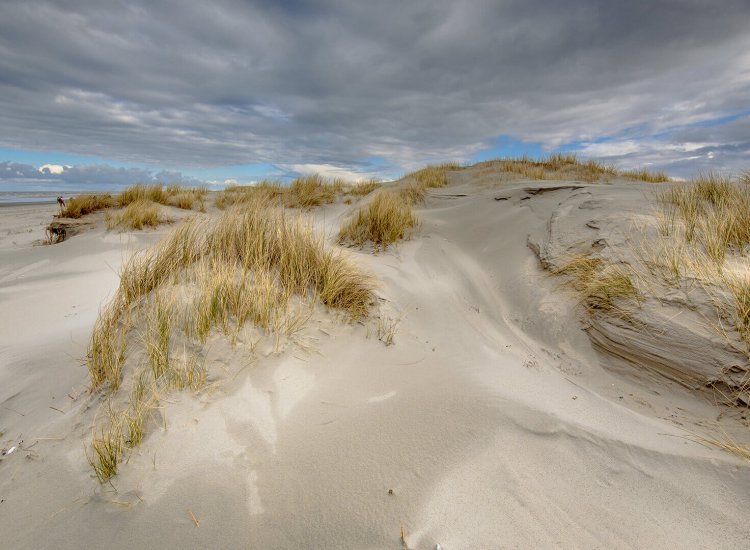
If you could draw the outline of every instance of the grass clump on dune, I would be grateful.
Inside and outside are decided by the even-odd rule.
[[[115,392],[119,387],[125,355],[125,336],[120,324],[123,313],[123,307],[121,302],[117,300],[112,302],[101,311],[95,323],[87,352],[86,364],[88,369],[92,385],[94,389],[108,382]]]
[[[354,215],[341,228],[339,232],[339,241],[343,243],[348,241],[362,247],[367,241],[372,242],[375,247],[386,248],[391,244],[406,237],[409,231],[418,225],[418,220],[410,205],[403,200],[398,193],[391,191],[380,191],[368,203],[360,207]]]
[[[145,199],[140,199],[126,206],[121,213],[117,214],[107,213],[105,220],[109,230],[119,227],[136,230],[140,230],[146,227],[157,227],[160,223],[164,223],[171,220],[161,217],[158,206],[152,201]]]
[[[266,206],[275,205],[281,205],[283,197],[286,192],[286,188],[282,187],[279,182],[268,180],[263,180],[257,184],[244,186],[236,185],[228,186],[224,189],[216,194],[215,201],[215,205],[221,209],[225,209],[235,205],[246,203],[259,203]]]
[[[121,431],[115,427],[111,427],[107,430],[103,430],[98,436],[95,435],[92,440],[92,456],[87,455],[88,460],[98,479],[102,482],[107,481],[117,473],[120,462],[122,458],[123,448],[123,439]]]
[[[342,180],[334,180],[330,183],[318,175],[312,175],[296,178],[291,184],[285,197],[285,206],[301,208],[309,208],[325,204],[333,203],[336,199],[338,193],[342,192],[344,186]]]
[[[426,194],[426,188],[416,183],[412,183],[398,189],[397,192],[401,200],[410,205],[416,205],[421,203],[425,200]]]
[[[460,165],[455,162],[446,162],[441,164],[429,165],[419,170],[407,174],[404,178],[405,184],[396,191],[402,200],[410,205],[418,204],[424,201],[428,189],[443,187],[448,184],[448,172],[454,170],[460,169]]]
[[[92,389],[107,387],[113,400],[125,378],[133,379],[130,401],[126,409],[110,416],[110,429],[93,438],[90,462],[101,481],[116,473],[116,464],[123,455],[112,438],[129,447],[137,446],[144,437],[147,419],[156,406],[157,396],[176,389],[199,390],[207,381],[207,372],[201,360],[207,340],[214,331],[224,335],[233,346],[246,328],[274,337],[274,350],[281,338],[293,335],[311,314],[315,300],[356,320],[366,316],[374,300],[373,281],[346,257],[344,252],[326,246],[323,237],[314,232],[311,225],[279,208],[252,202],[230,208],[217,219],[187,219],[151,249],[136,253],[123,267],[119,287],[111,303],[102,311],[92,335],[87,357]],[[139,375],[126,368],[128,355],[147,366]],[[141,338],[129,338],[138,326],[144,328]]]
[[[168,195],[163,187],[158,184],[147,185],[139,183],[129,187],[120,192],[117,199],[119,207],[125,207],[134,202],[147,200],[162,204],[167,204]]]
[[[63,209],[60,214],[61,217],[78,219],[88,214],[101,210],[113,207],[116,202],[110,194],[94,194],[92,195],[82,195],[71,198]]]
[[[419,186],[425,188],[434,188],[443,187],[448,185],[447,172],[451,170],[456,170],[460,168],[459,164],[455,162],[447,162],[435,165],[429,165],[417,171],[407,174],[406,178],[410,178],[416,181]]]
[[[623,267],[606,263],[601,259],[583,255],[576,255],[564,265],[556,273],[569,276],[571,284],[581,297],[582,301],[590,313],[598,311],[624,313],[621,304],[623,300],[638,300],[639,293],[630,274]]]

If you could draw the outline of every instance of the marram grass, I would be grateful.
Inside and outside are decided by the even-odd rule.
[[[111,303],[102,310],[91,337],[87,357],[92,389],[107,388],[113,398],[127,376],[132,377],[129,404],[125,409],[110,415],[109,427],[94,435],[88,457],[99,480],[105,481],[115,475],[125,448],[137,447],[146,435],[148,419],[156,407],[159,393],[187,389],[198,391],[208,382],[207,371],[200,358],[203,347],[213,332],[224,334],[233,345],[242,327],[249,323],[275,338],[293,335],[311,315],[313,300],[357,320],[367,315],[374,301],[374,284],[370,276],[360,270],[343,251],[328,247],[308,223],[280,208],[249,202],[230,208],[216,220],[187,219],[153,247],[132,256],[122,269],[120,285]],[[128,375],[124,368],[128,354],[141,354],[147,367],[137,375]],[[140,339],[128,337],[137,326],[145,329]]]

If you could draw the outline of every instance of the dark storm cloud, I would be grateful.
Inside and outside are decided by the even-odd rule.
[[[466,158],[489,145],[498,134],[542,143],[545,147],[615,135],[638,138],[747,109],[750,90],[750,3],[744,0],[569,1],[450,2],[429,0],[356,3],[342,0],[315,3],[218,1],[105,2],[99,1],[35,2],[0,3],[0,145],[28,149],[57,150],[133,162],[202,167],[241,163],[331,164],[356,168],[362,159],[380,155],[405,168],[432,158]]]

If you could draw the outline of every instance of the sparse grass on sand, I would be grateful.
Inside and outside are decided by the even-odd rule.
[[[136,230],[140,230],[146,227],[156,227],[161,223],[172,221],[159,215],[159,208],[155,202],[147,199],[139,199],[129,204],[118,214],[106,213],[105,217],[105,221],[109,230],[120,227]]]
[[[750,444],[739,442],[720,428],[716,430],[717,434],[712,436],[703,436],[698,434],[690,433],[686,438],[707,447],[712,446],[744,459],[750,461]]]
[[[535,158],[525,155],[520,157],[496,159],[477,163],[477,167],[499,167],[503,171],[518,174],[526,178],[536,180],[555,180],[578,179],[589,182],[606,181],[617,176],[654,183],[670,181],[668,177],[664,172],[653,172],[645,169],[620,171],[613,166],[592,159],[582,160],[572,153],[555,153],[545,157]]]
[[[343,243],[348,241],[362,247],[367,241],[372,242],[375,247],[385,249],[391,244],[406,237],[411,230],[418,225],[418,220],[411,207],[397,192],[387,190],[376,193],[368,203],[360,207],[356,212],[341,228],[339,232],[339,241]]]
[[[88,214],[101,210],[113,207],[115,204],[115,199],[109,194],[92,194],[90,195],[81,195],[70,198],[63,210],[61,211],[60,216],[66,218],[72,218],[77,219]]]
[[[116,473],[123,446],[136,447],[145,435],[145,420],[155,407],[156,395],[176,389],[198,390],[207,382],[207,372],[201,360],[203,347],[213,330],[223,333],[232,345],[236,340],[246,322],[277,339],[294,335],[310,315],[315,300],[356,320],[367,315],[374,300],[373,280],[352,263],[343,251],[328,247],[308,223],[278,207],[268,207],[256,201],[232,207],[216,220],[191,218],[183,222],[152,248],[136,254],[124,265],[117,293],[97,320],[88,350],[87,361],[93,389],[108,387],[112,400],[126,377],[132,378],[130,402],[126,409],[110,415],[109,429],[94,437],[90,461],[99,479],[105,480]],[[126,354],[144,358],[149,368],[137,375],[125,369]],[[136,326],[145,328],[140,339],[128,338]]]
[[[682,234],[686,243],[695,243],[703,247],[708,256],[718,264],[724,263],[727,251],[744,254],[750,242],[750,187],[742,181],[735,182],[728,176],[713,172],[698,175],[691,183],[673,185],[657,195],[663,209],[664,225],[661,233],[668,234],[674,231],[675,220],[680,220],[683,229]]]

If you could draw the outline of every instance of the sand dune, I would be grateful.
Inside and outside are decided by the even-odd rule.
[[[651,185],[615,180],[609,184],[505,180],[489,169],[452,171],[448,187],[429,190],[426,202],[416,209],[422,225],[412,238],[377,254],[351,247],[351,257],[379,281],[376,316],[399,322],[392,347],[376,339],[376,318],[357,324],[318,307],[304,329],[278,354],[262,343],[253,354],[244,344],[233,347],[217,334],[207,345],[212,384],[203,393],[173,392],[159,406],[163,425],[151,431],[111,481],[100,485],[85,458],[93,423],[103,415],[104,393],[88,393],[88,374],[81,362],[99,309],[117,290],[119,268],[128,254],[156,242],[170,227],[143,232],[106,232],[101,217],[97,227],[54,246],[31,246],[55,209],[49,206],[3,208],[0,256],[0,448],[17,450],[0,461],[0,545],[10,548],[153,547],[260,548],[402,548],[402,527],[407,548],[521,548],[744,547],[750,536],[750,465],[736,456],[690,441],[689,433],[708,433],[720,411],[705,386],[731,364],[743,369],[747,360],[712,331],[701,312],[654,299],[640,307],[637,326],[604,314],[586,315],[576,294],[550,273],[573,253],[593,249],[605,254],[625,254],[636,228],[647,227],[654,215]],[[315,225],[334,244],[339,226],[356,205],[338,203],[311,210]],[[741,437],[744,427],[729,417],[720,427]]]

